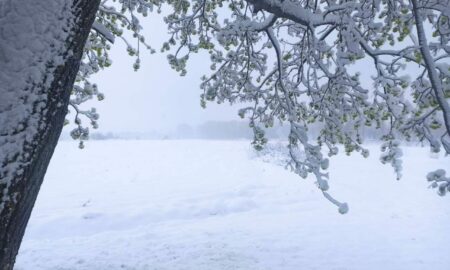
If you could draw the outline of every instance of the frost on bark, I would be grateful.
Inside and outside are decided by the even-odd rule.
[[[24,232],[46,170],[62,129],[71,92],[79,67],[84,45],[89,34],[100,0],[0,0],[0,270],[12,269]]]

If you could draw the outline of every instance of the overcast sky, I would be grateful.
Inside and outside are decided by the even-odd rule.
[[[183,77],[171,69],[166,58],[166,53],[160,53],[161,44],[168,40],[167,27],[163,21],[162,16],[152,12],[151,15],[141,20],[145,30],[144,34],[148,43],[156,49],[157,53],[152,55],[146,51],[141,51],[141,69],[136,73],[132,67],[134,59],[129,56],[122,41],[118,38],[112,49],[111,56],[113,63],[112,67],[102,71],[93,79],[99,86],[106,97],[105,101],[88,104],[97,108],[101,116],[99,123],[100,127],[98,131],[103,132],[151,132],[164,133],[176,130],[179,125],[186,124],[194,127],[209,121],[218,121],[241,120],[237,115],[238,106],[232,107],[227,104],[218,105],[210,102],[205,110],[200,107],[200,77],[204,74],[208,74],[210,63],[208,55],[194,55],[189,59],[187,76]],[[371,77],[375,72],[371,69],[372,65],[371,58],[358,62],[354,65],[346,67],[351,70],[361,72],[361,82],[364,87],[373,87],[373,81]],[[415,68],[408,67],[402,74],[414,73]]]
[[[129,57],[121,40],[117,39],[111,54],[113,62],[112,67],[100,72],[94,79],[107,98],[103,101],[92,103],[101,114],[99,132],[147,132],[151,131],[164,132],[173,130],[183,123],[195,126],[210,120],[238,120],[237,109],[225,104],[220,105],[209,103],[207,109],[201,109],[200,104],[200,97],[201,91],[199,87],[201,75],[209,72],[209,60],[207,55],[198,55],[190,59],[189,67],[187,76],[181,77],[171,69],[164,54],[159,52],[162,42],[167,41],[167,28],[160,16],[153,15],[143,19],[142,23],[146,29],[145,34],[147,42],[159,51],[151,56],[149,52],[142,51],[141,68],[137,73],[132,69],[133,59]]]

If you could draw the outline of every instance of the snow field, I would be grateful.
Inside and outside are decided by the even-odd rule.
[[[78,150],[75,142],[60,142],[48,172],[23,242],[16,266],[17,270],[113,270],[118,269],[141,270],[213,270],[238,269],[261,270],[336,269],[437,269],[449,269],[448,252],[450,216],[449,197],[440,197],[427,187],[425,176],[428,171],[439,168],[450,169],[448,158],[438,157],[431,158],[425,149],[410,146],[404,149],[404,170],[402,180],[396,181],[392,167],[380,164],[378,146],[369,146],[372,155],[366,160],[358,155],[333,157],[330,164],[330,191],[337,199],[350,203],[350,213],[340,216],[335,206],[324,199],[313,183],[312,178],[304,180],[277,165],[277,155],[256,155],[246,141],[193,141],[91,141],[83,151]]]

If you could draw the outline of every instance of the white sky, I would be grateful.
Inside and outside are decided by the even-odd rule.
[[[151,132],[164,133],[176,130],[179,125],[184,124],[196,126],[207,121],[219,121],[240,120],[237,114],[238,106],[231,107],[227,104],[218,105],[214,103],[208,103],[206,109],[200,108],[200,77],[209,72],[210,61],[206,54],[198,55],[192,55],[188,63],[188,76],[182,77],[171,69],[166,58],[167,53],[159,52],[162,43],[168,40],[167,28],[161,16],[155,12],[140,20],[145,29],[146,41],[158,52],[152,55],[147,51],[141,51],[141,68],[137,73],[133,70],[132,65],[135,59],[127,55],[123,41],[118,38],[112,49],[111,56],[113,63],[112,67],[102,71],[92,80],[98,84],[106,97],[105,101],[88,104],[97,108],[101,116],[99,121],[100,127],[98,131],[103,132]],[[347,68],[361,72],[361,81],[364,87],[372,87],[373,81],[370,76],[375,73],[371,68],[371,58],[366,61],[359,61],[354,65]],[[415,68],[408,67],[404,74],[414,72]]]
[[[100,114],[100,132],[147,132],[151,131],[164,132],[176,129],[178,125],[185,123],[194,126],[210,120],[238,120],[237,109],[225,104],[220,105],[209,103],[207,109],[201,109],[200,104],[200,77],[209,71],[209,60],[207,55],[198,55],[191,57],[187,76],[182,77],[170,68],[166,58],[166,54],[159,52],[162,42],[167,41],[167,28],[160,16],[156,16],[156,12],[141,21],[146,29],[145,35],[148,43],[157,49],[157,53],[152,55],[146,51],[141,52],[141,68],[137,73],[132,69],[133,59],[129,57],[121,40],[117,39],[111,54],[113,66],[100,72],[93,81],[97,83],[106,97],[105,101],[88,104],[97,108]]]

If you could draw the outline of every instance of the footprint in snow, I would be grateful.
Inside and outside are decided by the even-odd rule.
[[[83,215],[82,218],[85,219],[89,220],[90,219],[95,219],[102,216],[102,214],[100,213],[87,213]]]

